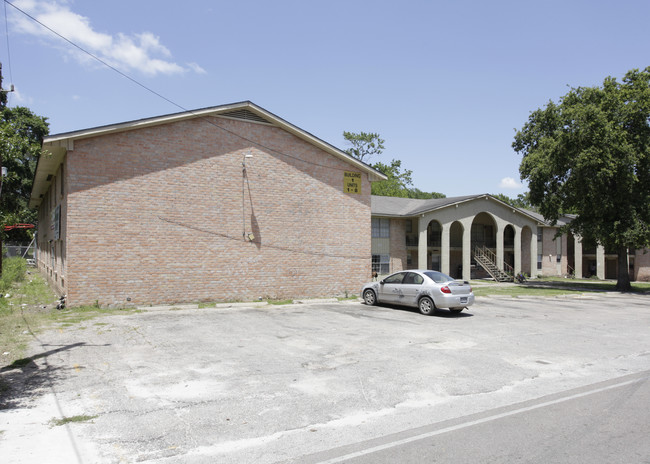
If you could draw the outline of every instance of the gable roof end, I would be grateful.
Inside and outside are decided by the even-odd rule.
[[[336,157],[344,161],[362,172],[367,173],[371,182],[385,180],[386,176],[370,166],[349,155],[343,151],[249,101],[241,102],[187,111],[149,118],[52,135],[44,138],[42,153],[37,165],[29,206],[34,207],[38,206],[49,186],[48,176],[55,174],[67,151],[74,149],[74,141],[82,139],[171,123],[184,120],[215,116],[246,121],[278,127]]]

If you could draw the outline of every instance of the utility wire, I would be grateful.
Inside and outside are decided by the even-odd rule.
[[[138,86],[180,109],[183,113],[192,114],[211,125],[239,138],[264,149],[295,160],[301,162],[319,167],[342,171],[346,169],[329,166],[305,160],[274,149],[221,126],[208,118],[184,107],[150,88],[116,68],[94,54],[86,50],[24,11],[17,7],[7,0],[5,0],[5,11],[7,3],[9,5],[55,35],[79,50]],[[251,242],[271,248],[296,253],[325,257],[368,260],[371,256],[359,256],[340,254],[333,254],[314,251],[306,251],[266,242],[262,243],[258,238]],[[182,227],[194,230],[200,232],[217,236],[230,240],[241,241],[241,238],[203,229],[196,226],[171,219],[158,216],[159,220]]]
[[[186,108],[143,84],[115,67],[99,57],[83,48],[37,19],[28,13],[19,8],[7,0],[5,0],[5,9],[7,4],[66,42],[110,69],[140,87],[178,108],[184,113],[190,114],[196,116],[207,123],[241,139],[252,144],[269,151],[303,163],[313,165],[318,167],[341,171],[346,171],[346,169],[321,164],[310,161],[276,150],[257,141],[253,140],[217,124],[212,120],[191,110]]]
[[[11,56],[9,42],[9,36],[8,21],[7,10],[6,6],[7,2],[5,1],[4,5],[5,21],[6,34],[7,54],[7,58],[9,70],[10,83],[13,84],[12,68],[11,63]]]
[[[162,99],[186,112],[191,112],[180,105],[144,85],[108,63],[97,56],[81,47],[64,36],[13,4],[7,0],[5,0],[5,5],[8,4],[15,9],[32,20],[58,37],[62,39],[77,49],[86,54],[125,78]]]

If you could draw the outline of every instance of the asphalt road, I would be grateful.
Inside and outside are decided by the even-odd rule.
[[[460,462],[483,463],[505,463],[524,462],[530,464],[543,464],[562,463],[581,464],[606,463],[611,464],[650,463],[650,370],[641,373],[591,385],[547,397],[436,424],[300,458],[297,462],[325,464],[346,463],[354,464],[371,463],[443,463]]]
[[[174,463],[459,462],[649,462],[648,447],[648,380],[650,362],[650,297],[603,294],[572,298],[526,299],[479,298],[469,312],[454,316],[445,310],[430,318],[413,310],[366,306],[358,302],[208,309],[161,308],[136,314],[112,316],[39,334],[30,354],[41,357],[21,370],[3,371],[0,375],[12,384],[12,393],[0,411],[0,454],[4,463],[107,463],[129,462]],[[52,426],[51,419],[93,416],[89,421]]]

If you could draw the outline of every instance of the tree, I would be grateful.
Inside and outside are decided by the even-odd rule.
[[[372,165],[373,168],[381,172],[389,178],[386,181],[373,182],[371,194],[375,195],[425,199],[436,198],[445,198],[445,195],[437,192],[428,193],[412,187],[412,170],[401,170],[401,161],[393,159],[390,164],[379,162]],[[377,133],[366,133],[364,132],[356,133],[344,131],[343,136],[353,147],[345,151],[351,156],[363,162],[371,156],[383,154],[384,142]]]
[[[631,289],[627,260],[628,249],[647,248],[650,241],[650,66],[642,71],[630,70],[620,82],[611,77],[605,79],[602,86],[572,88],[557,104],[551,101],[543,108],[532,112],[523,128],[517,132],[513,145],[514,150],[523,155],[520,170],[521,178],[528,180],[531,203],[538,206],[540,213],[554,224],[563,212],[572,211],[577,217],[570,223],[560,229],[580,236],[585,243],[596,243],[618,252],[618,278],[616,289],[627,292]]]
[[[506,195],[502,194],[493,194],[494,197],[498,199],[511,206],[522,209],[531,210],[535,211],[536,209],[530,202],[529,194],[527,191],[526,193],[518,194],[516,198],[511,198]]]
[[[446,195],[438,192],[424,192],[415,187],[408,189],[408,198],[423,199],[430,199],[435,198],[437,199],[446,198]]]
[[[364,132],[356,133],[344,131],[342,136],[353,146],[345,151],[350,155],[363,162],[368,163],[368,159],[372,156],[382,154],[384,147],[384,140],[379,137],[379,134],[375,133],[366,133]]]
[[[386,180],[372,183],[372,194],[375,195],[399,197],[408,197],[409,188],[412,184],[411,171],[409,170],[401,171],[401,161],[393,159],[389,165],[379,162],[372,166],[389,178]]]
[[[48,133],[48,125],[45,118],[36,115],[27,108],[21,107],[9,108],[4,106],[0,111],[0,150],[2,154],[2,166],[7,168],[7,177],[3,178],[2,193],[0,200],[0,234],[5,238],[4,226],[17,223],[36,223],[37,213],[28,207],[36,165],[41,149],[42,140]],[[24,231],[16,231],[13,239],[24,240],[28,237]]]

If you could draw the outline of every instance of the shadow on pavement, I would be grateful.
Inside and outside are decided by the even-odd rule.
[[[60,352],[87,345],[85,342],[79,342],[43,352],[30,357],[18,360],[0,369],[0,411],[25,406],[24,402],[42,394],[43,389],[52,387],[66,369],[58,367],[51,367],[45,362],[43,366],[39,366],[35,361]]]

